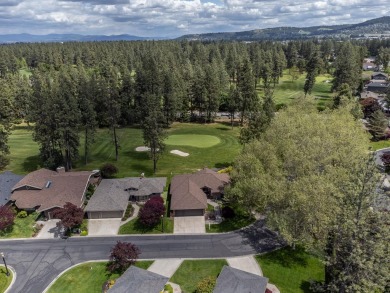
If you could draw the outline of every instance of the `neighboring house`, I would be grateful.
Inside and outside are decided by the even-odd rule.
[[[171,216],[175,217],[180,216],[203,216],[207,207],[207,198],[217,199],[222,197],[225,187],[230,181],[230,177],[227,173],[220,174],[212,170],[206,168],[193,174],[183,174],[174,176],[171,182],[170,189],[171,200],[170,204]]]
[[[371,80],[386,80],[387,82],[388,78],[388,75],[382,72],[376,72],[371,75]]]
[[[154,196],[161,196],[166,184],[166,177],[152,178],[142,178],[103,179],[86,206],[85,211],[87,212],[88,218],[92,219],[107,218],[122,218],[130,200],[131,201],[145,201]]]
[[[87,171],[67,172],[66,173],[64,168],[58,168],[57,171],[53,171],[46,169],[40,169],[28,174],[13,187],[12,194],[10,199],[18,209],[25,210],[29,212],[35,211],[39,212],[43,212],[48,219],[52,218],[51,212],[56,209],[64,206],[67,201],[79,207],[83,206],[85,198],[85,193],[88,187],[91,177],[95,173]]]
[[[268,279],[260,276],[237,269],[228,266],[224,266],[222,270],[217,279],[216,284],[213,293],[238,293],[236,292],[245,293],[265,293],[267,289]]]
[[[18,183],[25,176],[15,174],[9,171],[4,171],[6,172],[0,173],[0,205],[5,205],[10,200],[12,189],[16,183]]]
[[[130,266],[124,273],[121,277],[118,278],[112,288],[110,288],[106,293],[129,293],[127,292],[136,293],[158,293],[162,292],[166,283],[168,282],[169,278],[134,266]]]
[[[383,83],[371,82],[373,83],[369,83],[366,87],[366,90],[370,92],[381,93],[385,93],[389,90],[390,84],[390,83]]]

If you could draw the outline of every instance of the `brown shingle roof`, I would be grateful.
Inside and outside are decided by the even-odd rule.
[[[171,210],[203,209],[207,209],[207,198],[202,189],[205,187],[210,188],[212,193],[218,193],[222,191],[225,185],[229,183],[230,179],[229,175],[225,174],[220,174],[209,169],[203,169],[194,174],[186,174],[174,176],[171,182],[170,192],[171,196]]]
[[[40,169],[29,174],[14,186],[11,199],[19,209],[32,209],[37,208],[38,213],[39,212],[55,207],[62,207],[67,201],[79,207],[83,204],[83,197],[92,173],[87,171],[67,172],[59,173],[45,169]]]

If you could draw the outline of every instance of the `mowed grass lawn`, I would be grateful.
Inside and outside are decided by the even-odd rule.
[[[9,286],[12,280],[13,276],[13,275],[12,271],[8,270],[9,272],[9,276],[6,275],[6,270],[4,266],[0,266],[0,293],[2,293],[6,291],[6,290]]]
[[[288,70],[285,70],[282,78],[280,78],[279,82],[276,86],[274,92],[274,100],[275,104],[288,104],[295,99],[300,97],[304,95],[304,89],[303,91],[306,75],[306,73],[301,74],[297,80],[294,81],[293,82]],[[331,75],[325,74],[316,77],[316,82],[310,95],[318,101],[318,105],[330,105],[332,102],[332,94],[331,89],[332,83],[330,82],[333,79]],[[258,85],[258,92],[263,95],[262,85]]]
[[[282,293],[297,293],[302,292],[306,293],[310,292],[310,281],[314,280],[317,281],[323,281],[325,276],[324,264],[317,258],[305,252],[301,249],[292,250],[291,248],[285,248],[262,255],[256,257],[265,277],[269,278],[269,283],[275,284]]]
[[[222,141],[218,138],[218,137],[210,135],[190,134],[184,134],[180,135],[169,135],[165,142],[167,145],[186,146],[190,146],[200,148],[208,148],[213,146],[216,145]]]
[[[162,230],[162,226],[161,222],[155,226],[150,228],[145,226],[141,224],[137,217],[136,218],[121,226],[119,230],[118,234],[156,234],[169,233],[173,233],[173,219],[164,217],[164,233]]]
[[[21,218],[15,217],[15,219],[14,223],[12,227],[9,231],[0,233],[0,239],[3,238],[28,238],[32,237],[34,230],[33,232],[33,227],[37,218],[38,215],[36,213],[32,213],[25,218]]]
[[[370,142],[370,145],[373,151],[374,151],[385,148],[389,148],[390,146],[390,140],[382,140],[378,141],[374,141]]]
[[[204,167],[222,167],[231,165],[233,160],[241,149],[238,139],[239,131],[238,126],[232,130],[230,126],[220,123],[206,124],[174,123],[167,133],[173,136],[173,140],[168,137],[166,151],[157,164],[157,176],[165,176],[170,177],[176,174],[189,173]],[[149,158],[147,152],[136,152],[135,147],[144,146],[141,129],[133,128],[123,128],[118,130],[118,134],[120,143],[119,160],[115,162],[115,152],[111,136],[107,129],[98,129],[95,142],[92,146],[88,164],[84,165],[83,154],[83,140],[81,136],[80,159],[75,163],[76,170],[91,170],[100,168],[105,163],[114,163],[120,171],[115,177],[138,176],[143,172],[147,176],[153,176],[153,163]],[[11,163],[6,168],[18,174],[25,174],[37,169],[42,165],[39,159],[39,147],[32,139],[32,130],[24,126],[20,127],[16,126],[9,139]],[[189,153],[188,158],[168,153],[176,149]]]
[[[198,283],[202,280],[207,277],[212,277],[216,279],[218,275],[221,271],[224,265],[228,265],[226,260],[222,259],[214,259],[212,260],[184,260],[183,262],[175,273],[171,278],[170,281],[174,283],[179,284],[183,292],[184,293],[193,293],[195,290]]]
[[[73,268],[65,273],[58,279],[54,283],[47,292],[50,293],[102,293],[102,286],[107,280],[111,279],[116,280],[121,275],[115,274],[109,275],[106,269],[106,262],[90,262],[81,264]],[[147,269],[154,261],[138,261],[135,265],[140,268]]]

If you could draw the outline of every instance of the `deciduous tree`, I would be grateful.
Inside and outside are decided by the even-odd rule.
[[[151,227],[152,227],[159,223],[161,219],[161,216],[163,216],[165,212],[165,207],[163,203],[163,201],[161,197],[153,197],[146,202],[144,206],[140,209],[139,214],[139,218],[140,222],[146,226]]]
[[[116,245],[112,248],[111,253],[109,257],[109,262],[106,268],[112,273],[122,273],[126,270],[132,265],[134,265],[137,260],[140,253],[141,253],[138,247],[131,243],[127,242],[117,241]]]
[[[13,210],[8,206],[3,205],[1,206],[0,207],[0,231],[3,232],[7,230],[9,228],[14,224],[15,214]]]
[[[54,218],[56,218],[60,219],[59,225],[63,227],[67,230],[72,228],[81,224],[83,220],[84,212],[82,208],[80,208],[73,204],[69,202],[68,202],[62,207],[64,208],[59,208],[53,211],[52,214]]]

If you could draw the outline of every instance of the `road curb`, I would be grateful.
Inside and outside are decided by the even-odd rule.
[[[12,271],[12,280],[10,284],[6,290],[3,292],[5,293],[9,292],[15,282],[17,275],[15,269],[11,266],[7,265],[7,268]],[[2,265],[0,265],[4,267],[6,266]]]

